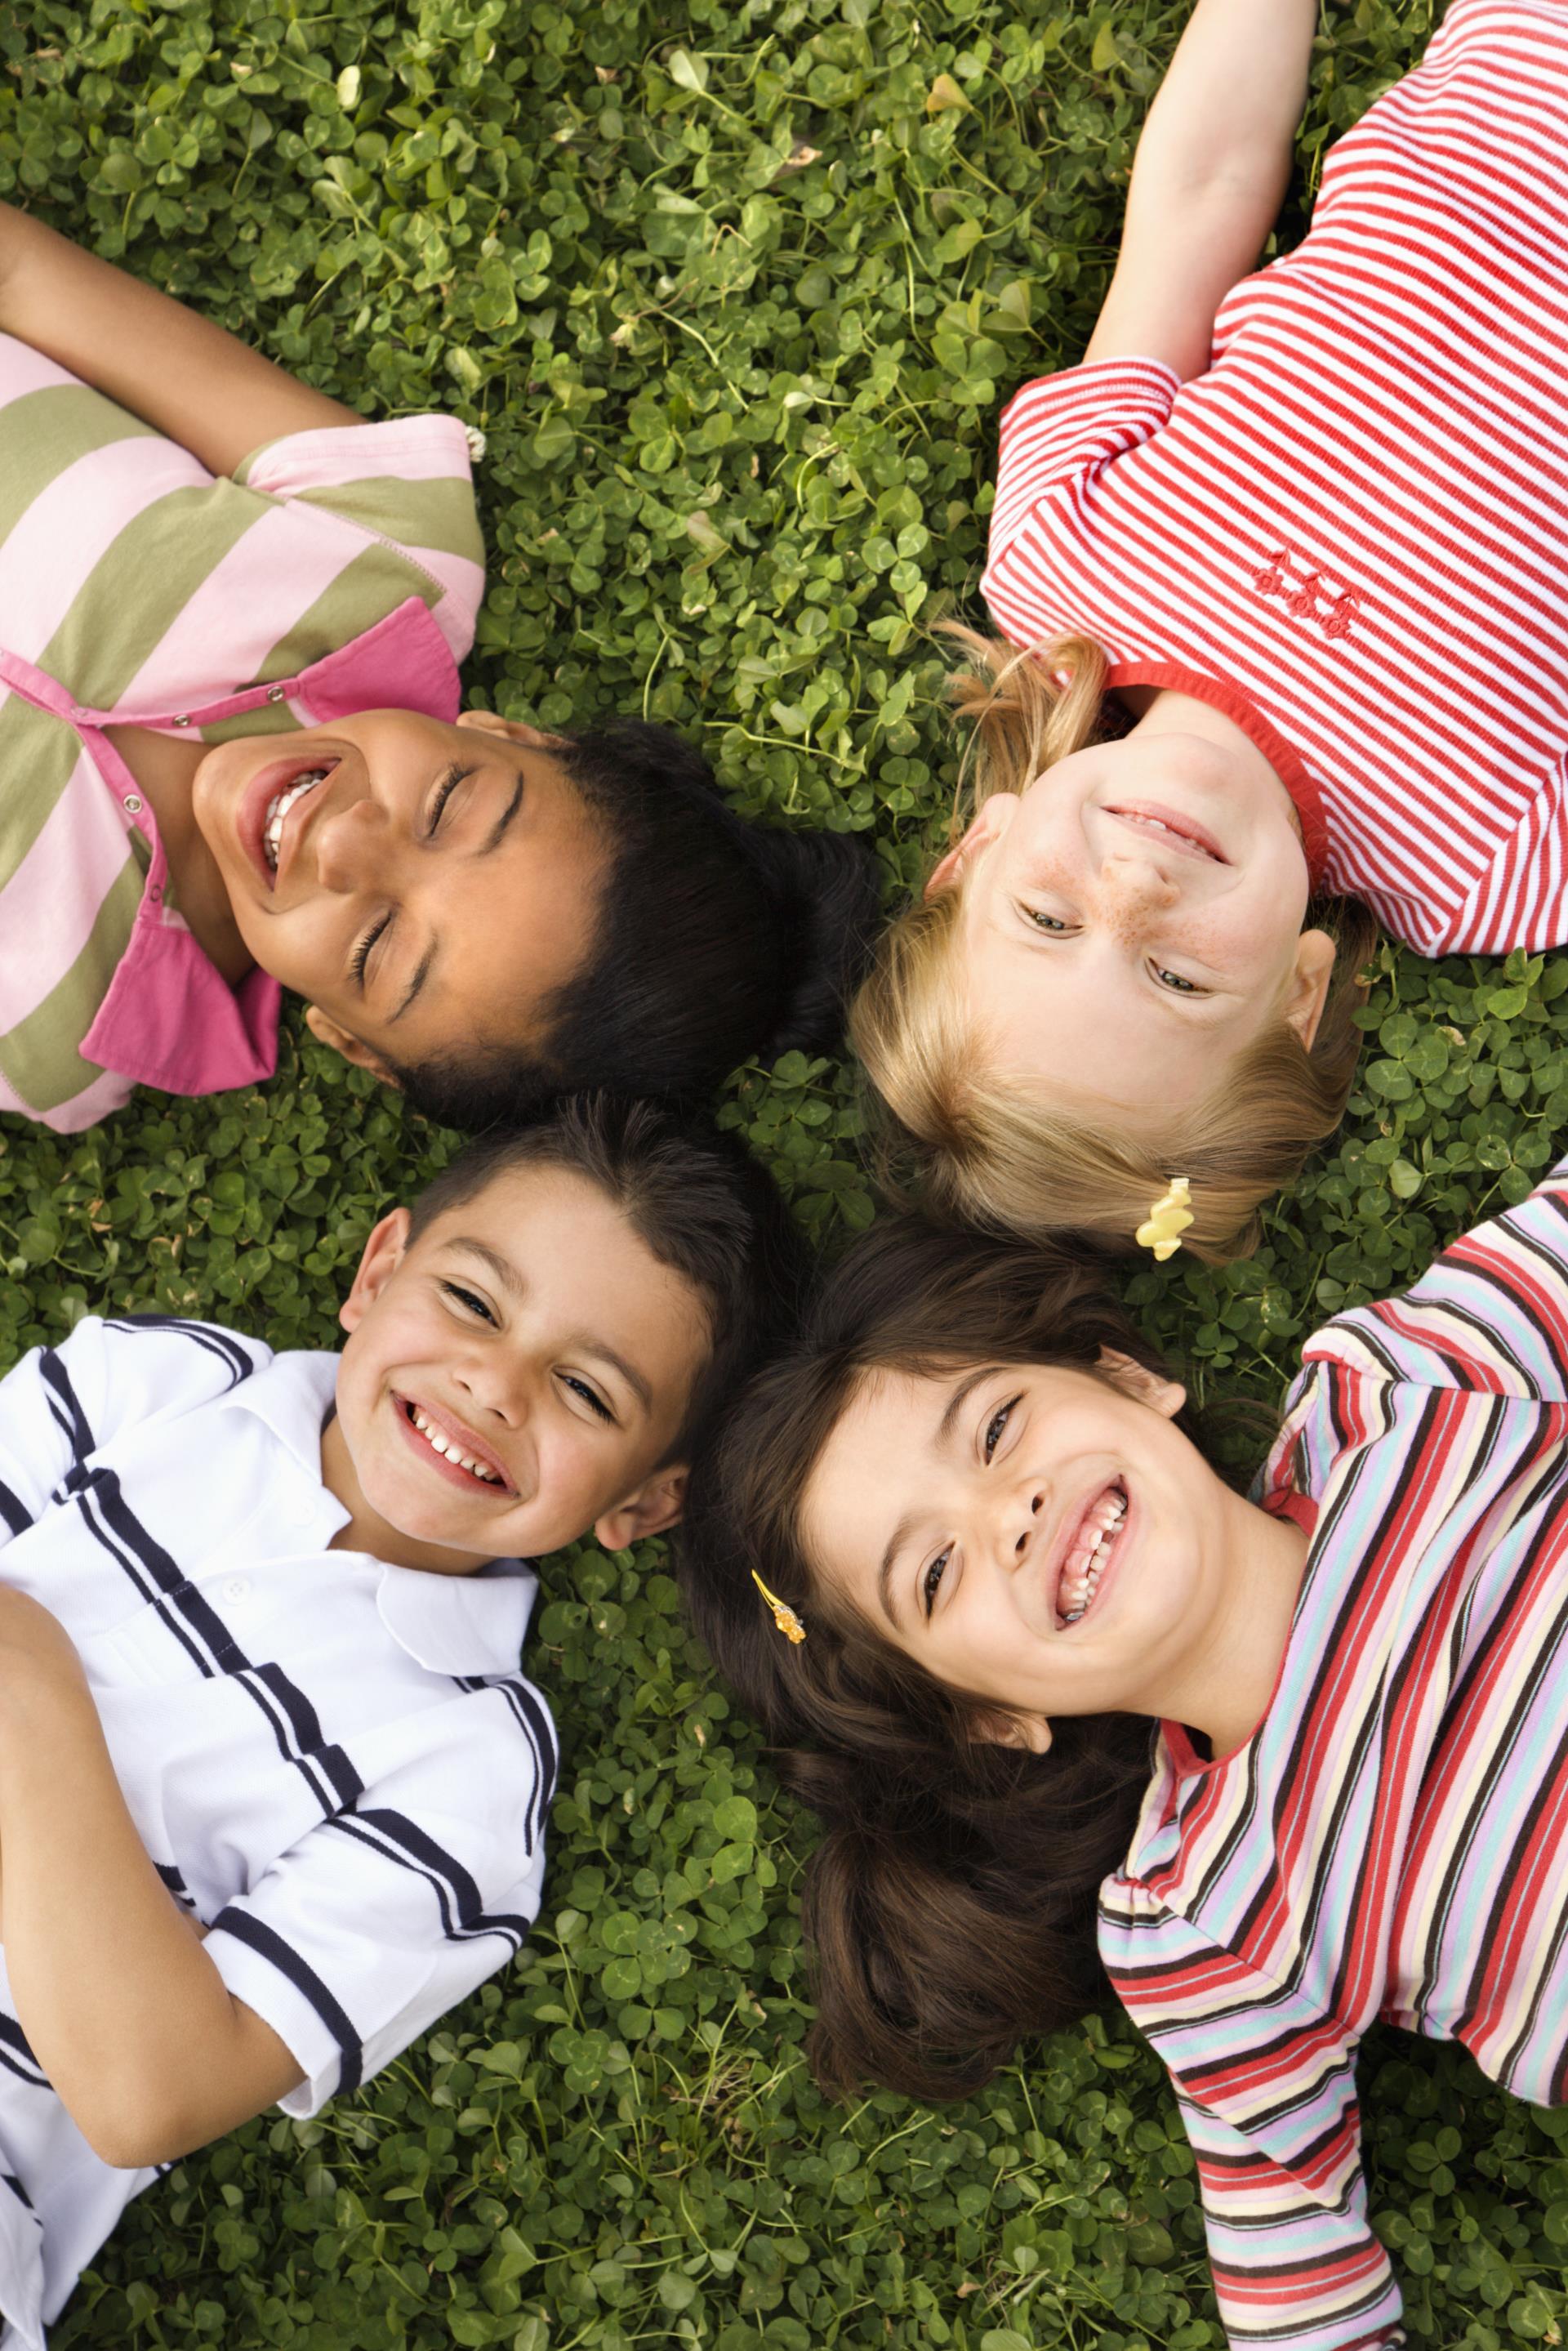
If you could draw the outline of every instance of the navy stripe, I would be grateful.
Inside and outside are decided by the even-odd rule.
[[[246,1911],[225,1907],[213,1923],[212,1933],[226,1932],[275,1966],[312,2006],[342,2053],[337,2095],[345,2095],[359,2087],[363,2072],[363,2050],[348,2013],[306,1960],[271,1928]]]
[[[325,1814],[357,1800],[363,1785],[340,1747],[325,1745],[315,1708],[275,1663],[252,1667],[223,1620],[167,1552],[147,1532],[126,1502],[117,1473],[101,1466],[90,1472],[78,1498],[86,1525],[138,1586],[204,1675],[232,1676],[266,1717],[282,1757],[299,1770]]]
[[[471,1694],[493,1688],[506,1700],[535,1757],[535,1785],[524,1816],[524,1847],[531,1856],[553,1798],[560,1758],[549,1713],[524,1679],[459,1677],[459,1686]]]
[[[403,1814],[378,1807],[369,1812],[338,1814],[328,1825],[425,1879],[435,1891],[445,1938],[455,1943],[487,1934],[502,1935],[515,1950],[528,1938],[533,1920],[518,1914],[488,1914],[484,1909],[478,1886],[466,1870],[430,1835]]]
[[[47,2077],[31,2049],[20,2026],[11,2016],[0,2010],[0,2064],[31,2086],[49,2088]]]
[[[223,1363],[231,1374],[230,1388],[253,1374],[256,1364],[237,1336],[222,1328],[179,1317],[148,1312],[109,1318],[108,1327],[133,1335],[139,1330],[173,1332],[185,1336]]]
[[[34,1522],[20,1499],[10,1488],[0,1481],[0,1514],[13,1537],[25,1532]]]
[[[0,2177],[29,2213],[35,2211],[32,2200],[22,2182],[13,2172],[0,2173]]]
[[[70,1445],[74,1464],[79,1467],[93,1449],[94,1441],[90,1428],[59,1355],[53,1348],[46,1348],[41,1353],[39,1365],[41,1378],[50,1393],[50,1405]]]

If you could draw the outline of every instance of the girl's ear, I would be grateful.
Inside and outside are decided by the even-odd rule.
[[[1053,1743],[1050,1723],[1044,1716],[1006,1713],[985,1718],[983,1735],[993,1743],[1037,1754],[1046,1753]]]
[[[562,738],[543,732],[524,723],[509,720],[498,714],[481,709],[468,709],[460,714],[456,722],[458,726],[501,736],[525,747],[547,751],[558,747]]]
[[[656,1473],[640,1489],[596,1520],[593,1533],[606,1551],[621,1551],[673,1525],[682,1514],[689,1475],[686,1466],[678,1466]]]
[[[1187,1392],[1183,1384],[1151,1371],[1124,1353],[1102,1346],[1098,1353],[1097,1367],[1111,1382],[1127,1394],[1167,1417],[1174,1419],[1187,1402]]]
[[[338,1023],[315,1005],[306,1007],[306,1024],[314,1037],[354,1065],[367,1069],[383,1082],[395,1086],[398,1082],[386,1061],[375,1049]]]
[[[408,1245],[410,1218],[408,1207],[400,1207],[383,1217],[369,1236],[351,1289],[339,1308],[338,1320],[345,1332],[354,1332],[401,1261]]]
[[[1324,931],[1314,929],[1303,931],[1297,943],[1294,968],[1288,985],[1284,1008],[1286,1019],[1307,1051],[1312,1050],[1325,1007],[1335,962],[1336,948],[1334,940]]]
[[[922,894],[928,902],[957,881],[966,862],[984,844],[1000,834],[1017,803],[1015,795],[995,792],[984,802],[958,842],[943,856],[926,881]]]

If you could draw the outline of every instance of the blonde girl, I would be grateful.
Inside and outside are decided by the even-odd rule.
[[[1310,235],[1294,253],[1246,277],[1282,193],[1317,17],[1315,0],[1199,0],[1139,144],[1118,268],[1083,365],[1025,386],[1005,412],[984,594],[1007,643],[977,640],[959,703],[979,728],[978,813],[889,935],[854,1012],[853,1037],[873,1081],[921,1155],[933,1207],[1031,1232],[1075,1228],[1127,1243],[1176,1170],[1191,1180],[1190,1248],[1217,1259],[1251,1245],[1256,1207],[1338,1123],[1355,1064],[1357,977],[1378,925],[1424,954],[1551,948],[1568,938],[1563,810],[1568,721],[1559,510],[1568,450],[1560,392],[1568,308],[1568,15],[1562,0],[1455,0],[1421,67],[1381,98],[1328,157]]]

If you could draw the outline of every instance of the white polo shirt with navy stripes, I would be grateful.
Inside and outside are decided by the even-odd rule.
[[[536,1913],[557,1747],[548,1708],[518,1667],[537,1579],[519,1562],[454,1578],[329,1548],[348,1516],[320,1479],[320,1431],[335,1394],[336,1356],[270,1350],[211,1324],[140,1317],[81,1322],[61,1347],[34,1352],[0,1384],[0,1578],[49,1607],[79,1651],[128,1806],[171,1895],[210,1929],[204,1948],[232,1991],[281,2035],[306,2077],[282,2106],[300,2117],[368,2079],[518,1950]],[[111,2169],[93,2153],[47,2083],[16,2017],[0,1950],[0,2348],[32,2351],[125,2205],[155,2174]]]

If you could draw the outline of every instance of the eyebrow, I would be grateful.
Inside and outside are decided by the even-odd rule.
[[[520,772],[508,803],[476,854],[482,857],[490,855],[499,847],[522,804],[524,789],[524,778]],[[398,1008],[390,1017],[389,1026],[401,1019],[426,985],[438,953],[439,942],[433,940],[421,957]]]
[[[944,1449],[950,1442],[958,1418],[975,1390],[997,1370],[997,1365],[984,1364],[970,1372],[956,1385],[938,1422],[935,1433],[936,1448]],[[906,1515],[896,1526],[882,1556],[877,1573],[877,1596],[885,1615],[896,1627],[898,1620],[892,1604],[891,1580],[897,1559],[908,1540],[915,1522],[913,1515]]]
[[[607,1365],[620,1375],[647,1416],[652,1413],[653,1394],[647,1379],[628,1360],[594,1333],[585,1332],[571,1334],[564,1344],[587,1357]],[[447,1246],[465,1252],[479,1260],[492,1272],[502,1288],[515,1299],[525,1295],[526,1284],[517,1269],[504,1255],[477,1238],[458,1235]]]

